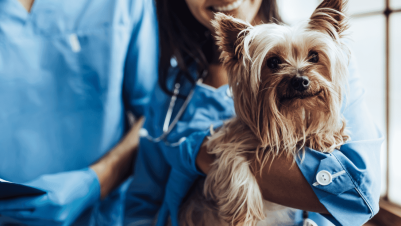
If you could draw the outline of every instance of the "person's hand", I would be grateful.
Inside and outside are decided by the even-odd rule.
[[[216,158],[215,155],[208,153],[207,146],[206,148],[206,143],[207,141],[205,140],[202,145],[200,149],[196,158],[196,164],[199,170],[203,172],[203,173],[207,175],[212,165]]]
[[[144,122],[144,118],[142,117],[135,121],[130,129],[123,139],[110,152],[97,162],[89,167],[95,171],[98,177],[101,188],[101,198],[106,197],[111,191],[122,183],[132,172],[133,165],[134,159],[139,143],[139,131],[142,127]]]
[[[19,198],[0,201],[0,215],[8,216],[19,221],[24,224],[31,225],[69,225],[89,206],[102,197],[106,196],[123,181],[128,177],[128,173],[131,171],[134,154],[138,145],[139,135],[139,130],[142,126],[143,122],[143,118],[136,121],[123,140],[101,159],[90,167],[82,170],[73,171],[41,176],[41,177],[25,184],[47,191],[46,194],[39,196]]]
[[[90,205],[100,198],[100,186],[95,172],[89,168],[82,170],[48,175],[44,175],[37,179],[25,184],[47,191],[47,193],[39,196],[18,198],[0,201],[0,215],[7,216],[19,221],[20,223],[30,225],[70,225],[79,215],[83,211]]]

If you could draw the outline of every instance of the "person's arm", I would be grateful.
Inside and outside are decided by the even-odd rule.
[[[293,164],[293,158],[280,157],[268,163],[261,169],[262,174],[256,175],[263,197],[267,200],[286,206],[320,213],[337,225],[361,225],[378,212],[378,202],[380,191],[380,151],[383,140],[381,135],[370,116],[364,101],[364,90],[357,73],[351,60],[349,85],[350,91],[343,113],[347,121],[347,127],[350,131],[351,141],[342,146],[340,151],[336,150],[331,154],[326,154],[307,148],[303,161],[296,159],[296,164]],[[209,155],[204,145],[200,150],[196,160],[197,165],[200,170],[207,174],[214,157]],[[317,172],[325,170],[333,174],[340,172],[345,172],[326,186],[319,185],[315,186]]]
[[[110,192],[124,181],[132,172],[132,167],[134,158],[139,141],[139,131],[143,124],[143,118],[141,118],[133,124],[130,130],[121,141],[121,142],[97,162],[90,167],[97,175],[99,181],[100,187],[100,192],[101,198],[106,197]]]
[[[69,225],[88,207],[99,200],[99,196],[104,197],[114,188],[124,181],[125,177],[131,172],[132,160],[138,144],[138,132],[142,125],[142,120],[138,120],[133,126],[121,142],[113,148],[110,152],[89,168],[52,174],[44,175],[32,181],[26,183],[26,185],[35,187],[47,191],[44,195],[3,200],[0,200],[0,215],[4,215],[12,218],[24,224],[31,225]]]
[[[293,158],[286,158],[284,155],[279,157],[275,158],[273,162],[269,161],[262,170],[262,174],[258,173],[255,175],[261,190],[263,196],[266,200],[283,205],[314,212],[325,213],[329,213],[323,205],[322,205],[303,175],[299,168],[294,163]],[[197,166],[203,173],[208,174],[211,165],[215,159],[213,155],[207,153],[206,145],[202,145],[196,160]],[[254,167],[258,169],[259,167]]]
[[[275,203],[299,209],[326,214],[329,213],[323,204],[321,204],[318,198],[303,175],[301,171],[293,161],[293,158],[286,158],[285,156],[281,156],[272,161],[274,162],[269,161],[262,171],[262,175],[258,173],[255,175],[262,192],[262,194],[265,199]],[[271,163],[271,167],[269,167]]]

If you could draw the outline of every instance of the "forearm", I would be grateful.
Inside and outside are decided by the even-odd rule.
[[[327,209],[321,203],[298,167],[295,161],[293,161],[293,157],[288,158],[283,155],[275,158],[274,161],[269,161],[262,168],[259,166],[254,166],[261,170],[255,174],[257,180],[263,196],[267,200],[282,205],[298,209],[321,213],[328,214]]]
[[[283,156],[280,156],[269,162],[261,168],[260,166],[254,166],[255,169],[260,169],[260,171],[255,174],[257,180],[264,199],[275,203],[294,208],[315,212],[324,213],[328,213],[327,209],[322,205],[295,162],[294,162],[292,158],[287,158]],[[203,173],[208,174],[211,165],[215,158],[214,156],[207,153],[206,146],[202,145],[196,160],[197,166]]]
[[[116,146],[106,155],[97,162],[90,167],[96,172],[98,177],[101,189],[101,199],[108,195],[111,191],[119,185],[129,176],[132,171],[132,166],[134,158],[139,142],[139,130],[142,126],[143,122],[143,118],[136,121],[130,130],[125,136],[120,143]]]

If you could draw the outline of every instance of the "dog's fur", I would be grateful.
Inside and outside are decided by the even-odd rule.
[[[340,112],[342,101],[347,89],[347,69],[349,53],[343,41],[348,25],[347,19],[344,14],[345,2],[341,0],[324,0],[317,8],[307,22],[294,27],[273,23],[254,26],[235,18],[218,13],[213,22],[216,32],[217,43],[221,51],[221,58],[228,72],[229,84],[233,94],[236,116],[225,123],[219,131],[210,137],[207,146],[209,153],[214,154],[217,158],[205,180],[199,180],[180,210],[179,219],[182,226],[240,225],[249,226],[260,225],[291,225],[293,210],[264,200],[254,175],[261,170],[251,168],[253,160],[263,167],[267,161],[282,154],[302,159],[304,146],[323,152],[331,152],[346,142],[349,138],[345,129],[345,121]],[[295,76],[308,76],[311,87],[302,93],[291,88],[290,81]],[[278,68],[272,69],[266,66],[271,57],[278,57],[281,62]],[[317,53],[319,58],[318,62],[311,62],[311,53]]]

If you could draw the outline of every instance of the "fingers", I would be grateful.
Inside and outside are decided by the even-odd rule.
[[[145,120],[145,119],[143,116],[141,117],[137,120],[134,122],[133,127],[135,127],[137,129],[143,128],[142,127]]]
[[[1,215],[7,216],[12,218],[17,219],[21,221],[23,219],[31,217],[34,210],[35,209],[28,209],[24,210],[9,210],[1,211]]]
[[[1,218],[1,223],[5,223],[5,225],[9,225],[6,223],[10,223],[10,225],[21,225],[19,224],[34,226],[53,226],[62,225],[62,223],[57,221],[47,219],[43,219],[35,217],[33,213],[33,211],[24,210],[20,211],[14,211],[10,210],[8,211],[3,211],[0,216],[6,216]],[[6,219],[9,218],[11,219]]]
[[[140,118],[134,122],[134,123],[127,134],[124,139],[124,142],[129,143],[130,146],[137,146],[139,142],[139,131],[143,126],[144,120],[145,122],[144,117],[142,117]]]
[[[39,196],[19,198],[3,200],[0,201],[0,214],[1,214],[5,211],[10,211],[8,210],[15,211],[24,211],[22,210],[30,211],[34,210],[36,206],[38,206],[46,202],[47,202],[48,198],[47,194]]]
[[[35,198],[19,198],[15,199],[11,199],[0,201],[0,213],[4,213],[2,212],[7,211],[11,210],[14,211],[25,210],[29,210],[34,208],[34,205],[31,203],[33,203]]]

